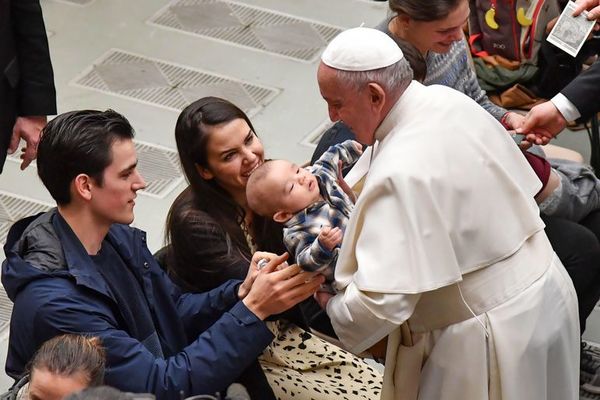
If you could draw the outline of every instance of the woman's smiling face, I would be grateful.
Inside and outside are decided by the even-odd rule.
[[[199,173],[206,180],[213,179],[234,198],[239,198],[240,194],[245,194],[245,189],[249,175],[264,161],[264,150],[263,145],[244,119],[239,118],[222,124],[207,128],[209,135],[206,146],[207,163],[206,167],[198,166]]]

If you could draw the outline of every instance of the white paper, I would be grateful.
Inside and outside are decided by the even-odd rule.
[[[569,1],[547,39],[551,43],[572,56],[575,57],[583,45],[590,33],[596,21],[587,21],[587,11],[584,11],[576,17],[571,16],[576,8],[575,2]]]

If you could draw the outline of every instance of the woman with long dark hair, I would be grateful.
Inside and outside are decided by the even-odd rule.
[[[285,251],[282,240],[282,228],[272,221],[253,214],[247,206],[245,190],[248,177],[264,160],[264,149],[250,121],[243,111],[228,101],[213,97],[206,97],[193,103],[183,110],[178,119],[175,132],[178,151],[189,186],[174,202],[169,213],[167,224],[168,248],[166,262],[171,275],[185,289],[191,291],[204,291],[219,285],[228,279],[246,276],[252,254],[257,250],[269,251],[280,254]],[[268,380],[277,397],[283,399],[373,399],[380,395],[382,376],[358,358],[330,343],[324,341],[298,326],[304,324],[300,313],[289,313],[268,323],[276,338],[259,359]]]

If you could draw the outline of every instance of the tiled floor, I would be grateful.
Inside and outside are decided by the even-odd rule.
[[[363,0],[89,0],[41,0],[48,32],[58,94],[59,112],[77,109],[115,109],[129,118],[137,132],[136,140],[141,172],[150,184],[136,202],[136,225],[148,232],[150,248],[155,250],[162,246],[164,221],[169,205],[184,186],[176,155],[173,131],[179,110],[194,99],[207,95],[216,95],[229,98],[249,113],[270,157],[291,159],[297,162],[307,161],[312,153],[314,139],[328,124],[325,104],[320,97],[315,79],[318,55],[330,39],[341,29],[360,25],[373,26],[387,15],[386,3]],[[53,203],[38,179],[34,166],[20,172],[15,158],[8,160],[4,172],[0,177],[0,242],[11,221],[46,208]],[[0,365],[4,364],[8,331],[1,324],[7,319],[10,307],[0,290]],[[563,133],[561,141],[589,155],[585,135],[579,133],[568,137]],[[592,321],[589,331],[593,340],[600,341],[600,322]],[[8,385],[9,379],[0,377],[0,390]]]

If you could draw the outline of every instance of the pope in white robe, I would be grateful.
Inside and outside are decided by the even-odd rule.
[[[498,122],[470,98],[448,87],[423,85],[408,78],[399,96],[379,82],[360,87],[355,81],[348,84],[342,80],[356,71],[379,70],[405,61],[400,54],[390,58],[389,37],[356,27],[337,36],[324,52],[318,75],[320,88],[333,119],[342,119],[354,130],[359,141],[368,144],[378,141],[377,149],[361,162],[369,164],[364,185],[346,230],[334,277],[340,292],[324,302],[338,337],[352,352],[361,353],[388,335],[382,398],[402,400],[423,399],[463,400],[502,399],[547,399],[566,400],[578,398],[579,334],[577,300],[572,283],[549,243],[534,198],[541,184],[510,137]]]

